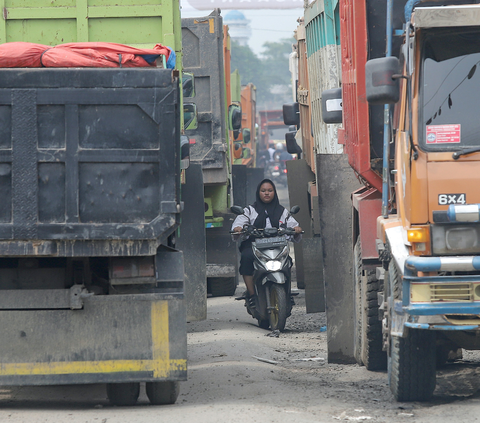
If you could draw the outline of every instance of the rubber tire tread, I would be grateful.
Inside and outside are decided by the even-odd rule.
[[[268,320],[256,319],[258,320],[258,324],[260,328],[265,329],[269,329],[270,325],[270,321]]]
[[[368,370],[387,370],[387,357],[386,352],[382,350],[383,346],[382,335],[382,322],[379,318],[379,313],[378,292],[383,292],[383,284],[376,279],[375,270],[367,270],[367,277],[362,284],[362,306],[363,311],[362,316],[363,320],[362,339],[362,361]]]
[[[286,293],[284,287],[273,283],[270,287],[270,300],[271,306],[273,306],[272,299],[272,295],[274,291],[278,300],[278,321],[276,322],[272,321],[273,312],[269,314],[270,327],[272,331],[276,330],[283,331],[285,327],[286,323],[287,315],[287,300]]]
[[[405,338],[394,337],[390,336],[390,352],[389,381],[390,389],[395,399],[400,402],[413,401],[427,401],[431,399],[436,385],[436,335],[434,331],[418,330],[409,330],[405,327]],[[391,261],[388,269],[388,281],[390,285],[387,289],[388,295],[392,295],[394,299],[399,300],[401,297],[401,287],[400,274],[394,261]],[[389,325],[391,326],[391,316]]]
[[[208,278],[207,282],[209,286],[208,292],[209,291],[213,297],[230,296],[234,296],[236,289],[236,282],[235,277],[223,278],[216,277],[214,278]]]
[[[362,354],[362,318],[361,295],[361,285],[362,267],[361,252],[360,239],[358,238],[354,248],[354,266],[353,273],[354,295],[354,358],[359,365],[363,365]]]
[[[361,360],[367,369],[371,371],[376,370],[387,370],[387,357],[386,352],[382,350],[383,346],[382,331],[382,322],[379,318],[379,313],[378,292],[383,292],[383,282],[376,279],[376,269],[366,269],[366,278],[361,278],[362,270],[360,266],[360,274],[361,286],[360,290],[361,294]],[[356,244],[358,257],[356,257],[361,267],[361,244],[359,238]]]
[[[436,353],[435,338],[436,334],[432,331],[415,329],[415,330],[404,329],[407,331],[405,338],[397,337],[391,337],[391,365],[390,388],[396,400],[401,402],[410,401],[429,401],[431,398],[435,389],[436,381]]]
[[[156,405],[161,405],[174,404],[178,398],[179,392],[179,381],[163,381],[161,382],[146,382],[146,394],[149,399],[151,404]]]
[[[140,390],[140,383],[136,382],[132,382],[128,383],[108,383],[106,387],[107,391],[107,396],[109,401],[112,405],[121,406],[132,406],[136,404],[139,396]]]

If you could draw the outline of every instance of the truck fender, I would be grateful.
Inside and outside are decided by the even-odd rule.
[[[409,254],[407,246],[409,243],[407,239],[407,233],[406,229],[401,226],[394,226],[396,227],[387,228],[385,231],[385,237],[390,247],[392,258],[396,263],[401,274],[404,275],[404,270],[405,262]]]

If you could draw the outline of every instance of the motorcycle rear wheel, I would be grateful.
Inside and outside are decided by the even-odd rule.
[[[269,315],[270,327],[272,331],[276,330],[283,331],[285,327],[287,316],[287,298],[285,290],[283,286],[275,284],[270,285],[270,303],[271,309]]]

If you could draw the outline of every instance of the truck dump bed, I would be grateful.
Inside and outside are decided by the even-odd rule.
[[[172,71],[163,69],[0,69],[0,191],[2,199],[0,206],[0,256],[40,255],[51,256],[103,256],[154,255],[158,246],[176,227],[180,210],[179,163],[179,102],[178,81],[172,77]]]
[[[367,60],[385,56],[386,46],[386,27],[387,5],[385,1],[371,0],[361,1],[345,0],[341,13],[342,77],[343,107],[343,128],[338,130],[339,142],[345,145],[345,151],[348,155],[350,164],[357,174],[370,185],[381,191],[381,181],[383,149],[383,135],[384,111],[383,106],[368,106],[365,95],[365,64]],[[403,8],[405,4],[405,0],[393,0],[394,29],[402,29]],[[397,56],[401,42],[401,37],[395,37],[392,54]]]
[[[223,47],[223,22],[219,11],[215,10],[211,15],[200,18],[182,18],[182,36],[184,52],[183,60],[184,70],[195,74],[195,97],[186,101],[194,101],[198,108],[198,128],[194,130],[187,130],[186,134],[190,137],[192,143],[191,154],[191,160],[202,164],[204,179],[204,184],[228,184],[228,174],[227,155],[228,147],[226,135],[225,98],[224,85],[225,87]]]

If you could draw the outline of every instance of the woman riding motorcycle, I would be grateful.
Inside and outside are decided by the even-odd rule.
[[[248,224],[252,225],[259,229],[274,227],[278,228],[282,225],[295,230],[295,235],[292,237],[294,242],[299,242],[302,236],[301,234],[302,230],[298,223],[279,202],[277,192],[274,183],[269,179],[264,179],[258,184],[256,192],[256,200],[254,204],[244,208],[244,215],[238,215],[232,225],[232,231],[238,233],[233,235],[234,241],[241,241],[240,248],[241,256],[239,272],[242,276],[247,288],[246,297],[250,308],[255,308],[255,291],[253,279],[254,269],[253,263],[254,259],[252,248],[253,237],[248,237],[244,234],[240,234],[243,230],[243,225]]]

